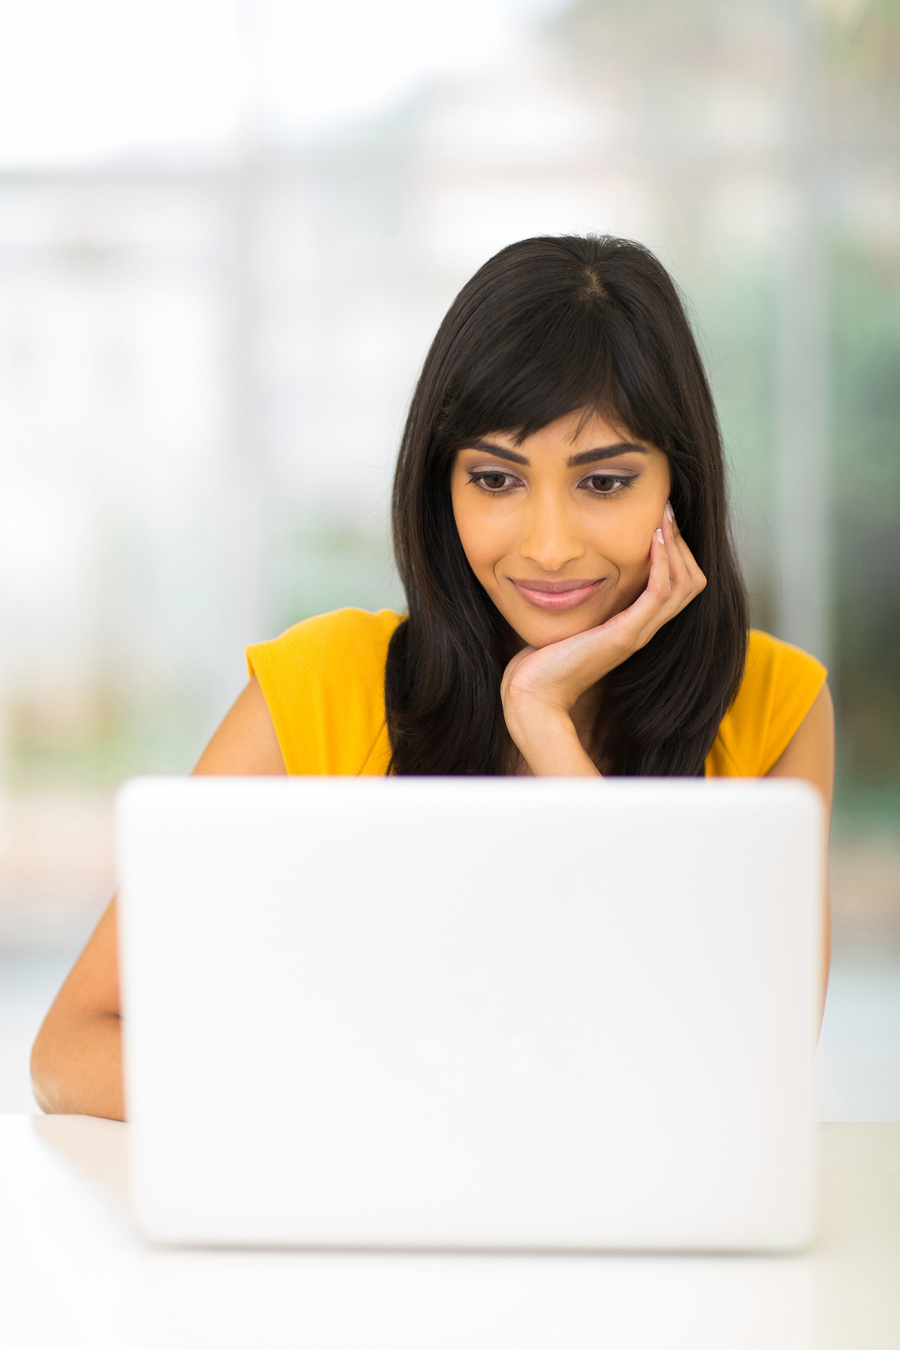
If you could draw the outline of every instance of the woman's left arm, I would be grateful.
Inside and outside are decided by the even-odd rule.
[[[826,683],[821,690],[808,713],[785,750],[768,773],[768,777],[800,778],[808,782],[817,789],[824,801],[827,813],[826,820],[830,822],[834,773],[834,710],[830,692]],[[823,1010],[829,975],[831,948],[831,917],[828,882],[828,829],[826,828],[825,888],[823,898],[823,930],[824,940],[822,990],[822,1004]]]

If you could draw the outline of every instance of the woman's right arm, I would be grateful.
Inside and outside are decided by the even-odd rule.
[[[507,730],[534,776],[601,776],[578,737],[571,714],[580,697],[652,639],[656,632],[706,588],[706,579],[677,527],[669,503],[661,524],[649,541],[649,573],[646,588],[630,606],[612,616],[602,624],[539,648],[525,647],[508,662],[501,683],[501,698]]]
[[[41,1109],[49,1113],[87,1114],[115,1119],[125,1119],[122,1066],[116,904],[113,898],[54,1001],[37,1036],[32,1053],[31,1070],[34,1095]],[[269,711],[255,676],[225,717],[194,769],[195,774],[282,775],[286,772]]]

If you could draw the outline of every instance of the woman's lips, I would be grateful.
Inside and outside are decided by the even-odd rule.
[[[570,581],[544,582],[520,581],[510,578],[518,593],[531,604],[539,608],[557,612],[570,610],[577,607],[594,595],[603,583],[603,579],[592,581],[579,579]]]

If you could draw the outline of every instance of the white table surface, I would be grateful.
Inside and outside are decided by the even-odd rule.
[[[498,1255],[160,1249],[148,1246],[130,1226],[125,1194],[127,1125],[84,1117],[0,1116],[0,1344],[22,1350],[42,1347],[191,1350],[357,1349],[377,1347],[393,1350],[550,1350],[652,1350],[897,1350],[900,1345],[900,1124],[822,1125],[823,1217],[820,1239],[812,1253],[790,1257],[570,1255]]]

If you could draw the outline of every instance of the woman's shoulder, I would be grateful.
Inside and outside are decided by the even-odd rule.
[[[813,690],[813,698],[827,677],[827,669],[816,657],[796,646],[761,630],[751,629],[748,634],[748,646],[744,672],[738,698],[752,699],[764,693],[785,695],[790,692],[800,693],[807,690]]]
[[[276,638],[249,646],[246,651],[249,674],[256,677],[265,697],[289,774],[340,774],[370,771],[363,767],[372,760],[373,748],[385,738],[384,685],[385,664],[391,636],[405,617],[392,610],[370,611],[347,608],[301,620]]]
[[[247,658],[252,673],[260,656],[291,671],[311,663],[320,668],[324,663],[335,667],[338,672],[345,670],[345,659],[352,655],[355,664],[368,659],[375,662],[384,660],[391,637],[404,616],[390,609],[373,612],[355,608],[343,608],[333,612],[312,616],[294,624],[277,637],[248,647]]]
[[[827,677],[827,670],[815,657],[795,646],[760,630],[750,630],[744,672],[738,692],[721,725],[707,764],[707,772],[717,775],[764,776],[779,759],[812,706]]]

